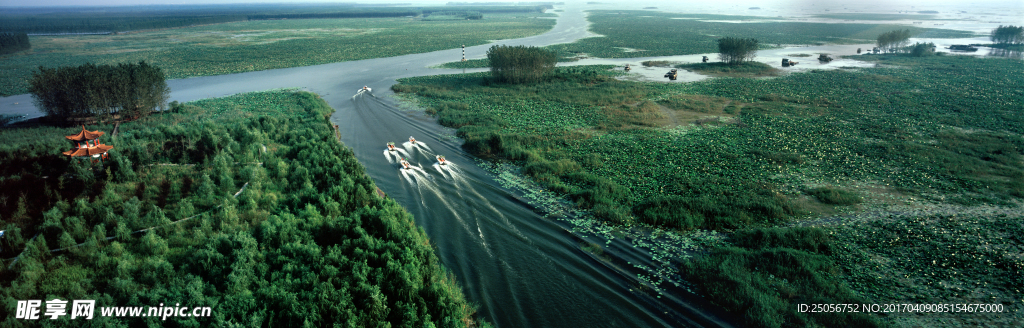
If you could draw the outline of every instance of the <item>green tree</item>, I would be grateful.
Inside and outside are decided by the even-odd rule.
[[[911,35],[910,29],[905,29],[903,30],[896,30],[880,34],[877,39],[877,46],[887,52],[894,52],[898,51],[906,46]]]
[[[4,54],[8,54],[30,49],[31,47],[27,34],[23,32],[19,33],[0,33],[0,55]]]
[[[1019,44],[1024,43],[1024,26],[1015,26],[1011,25],[1005,26],[1001,25],[992,31],[991,37],[991,41],[1002,44]]]
[[[718,40],[719,54],[719,59],[733,65],[752,60],[756,55],[759,41],[752,38],[740,38],[726,37]]]
[[[497,81],[516,84],[540,82],[553,71],[558,58],[555,53],[541,48],[522,46],[511,46],[497,45],[492,47],[487,51],[487,56],[490,63],[492,75]]]
[[[129,119],[136,119],[149,114],[155,108],[163,109],[169,96],[169,89],[166,84],[164,75],[160,68],[141,62],[137,64],[101,65],[87,64],[75,67],[49,68],[41,67],[31,76],[29,89],[37,106],[50,117],[69,122],[75,119],[84,118],[110,119],[116,117],[122,120]]]

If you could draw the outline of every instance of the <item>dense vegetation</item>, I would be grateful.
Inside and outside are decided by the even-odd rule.
[[[101,65],[88,64],[76,67],[51,68],[39,67],[39,71],[34,74],[30,82],[30,90],[34,101],[49,118],[61,122],[72,122],[84,118],[129,120],[143,117],[150,114],[156,108],[163,109],[169,96],[170,90],[166,84],[164,75],[160,68],[141,62],[137,64]]]
[[[488,14],[484,20],[426,21],[413,18],[380,18],[273,20],[250,21],[115,35],[31,36],[33,50],[6,56],[0,63],[0,96],[27,93],[28,81],[37,66],[57,67],[82,65],[88,63],[115,65],[121,63],[144,61],[163,70],[169,79],[234,73],[323,64],[335,62],[394,56],[484,44],[494,40],[524,37],[545,32],[555,24],[552,19],[533,19],[526,14]]]
[[[868,313],[814,313],[800,312],[798,304],[864,304],[868,302],[834,276],[840,274],[840,267],[831,256],[836,248],[833,238],[819,228],[760,228],[738,231],[730,238],[735,246],[716,247],[707,256],[687,265],[691,280],[712,294],[713,302],[742,315],[741,320],[745,325],[760,327],[878,327],[882,325],[877,318]]]
[[[1000,44],[1020,44],[1024,43],[1024,26],[1015,26],[1011,25],[1005,26],[1001,25],[992,31],[991,38],[992,41]]]
[[[911,35],[910,29],[904,29],[902,30],[896,30],[883,33],[878,36],[876,43],[879,48],[887,52],[894,52],[904,49]]]
[[[491,74],[495,81],[514,84],[533,83],[546,79],[553,72],[556,62],[556,55],[552,52],[537,47],[496,45],[487,50],[487,56],[488,62],[491,68]]]
[[[483,19],[482,13],[475,11],[439,11],[437,12],[432,12],[428,14],[425,13],[423,19],[428,20],[448,20],[452,19],[461,20],[476,20]]]
[[[929,56],[935,54],[935,49],[936,47],[934,43],[915,43],[914,45],[909,47],[909,52],[911,56],[918,57]]]
[[[758,40],[751,38],[724,37],[717,40],[718,46],[719,57],[722,61],[732,65],[736,65],[745,62],[750,61],[756,56],[756,52],[758,49]]]
[[[769,79],[719,78],[684,84],[636,83],[612,79],[605,67],[560,68],[548,82],[532,85],[487,85],[484,73],[402,79],[394,90],[413,93],[443,125],[457,128],[468,150],[485,157],[510,160],[521,165],[523,172],[549,189],[565,195],[603,220],[627,226],[645,224],[677,230],[712,229],[726,232],[782,223],[810,214],[829,213],[839,208],[853,209],[892,199],[911,208],[989,206],[1000,210],[978,210],[981,227],[1003,213],[1020,213],[1018,205],[1024,193],[1024,121],[1019,113],[1024,100],[1024,68],[1018,61],[954,56],[879,55],[858,57],[880,63],[879,69],[814,71]],[[891,280],[874,282],[868,277],[878,274],[874,255],[884,251],[861,236],[896,223],[884,217],[853,215],[822,220],[844,225],[826,230],[842,241],[840,253],[794,245],[788,237],[757,245],[746,245],[750,237],[739,232],[730,239],[734,245],[714,249],[708,257],[682,269],[712,301],[743,314],[747,324],[772,327],[791,325],[842,325],[832,320],[878,324],[870,317],[819,316],[796,313],[793,304],[806,302],[937,303],[951,300],[947,294],[923,289],[950,290],[968,276],[950,280],[951,285],[901,284],[902,294],[864,293],[870,290],[884,290]],[[937,244],[889,244],[883,255],[897,262],[900,252],[920,252],[920,261],[944,258],[949,247],[983,247],[958,239]],[[1019,307],[1015,285],[991,284],[960,292],[957,300],[989,303],[990,296]],[[1023,272],[1024,264],[1012,260],[995,272],[974,271],[983,282]],[[819,244],[834,244],[833,237],[815,237],[821,232],[781,229],[771,234],[808,234]],[[1010,239],[999,248],[1018,255],[1024,242]],[[989,263],[971,258],[972,267]],[[1004,226],[998,236],[1011,234]],[[995,243],[998,235],[983,239]],[[898,208],[896,213],[916,213]]]
[[[121,125],[117,137],[104,137],[114,148],[111,159],[104,164],[62,159],[58,152],[69,146],[62,137],[75,130],[46,127],[3,129],[0,134],[5,140],[0,149],[2,231],[7,229],[0,268],[0,325],[19,328],[36,322],[14,319],[16,299],[95,299],[98,306],[156,306],[161,303],[212,307],[212,318],[134,318],[94,317],[89,324],[100,326],[252,326],[459,327],[471,325],[471,310],[451,276],[441,266],[426,237],[399,204],[375,195],[375,186],[350,151],[338,142],[326,118],[332,111],[323,100],[310,93],[279,91],[177,104],[170,111]],[[60,326],[82,325],[65,316],[53,323]],[[89,127],[111,132],[110,124]]]
[[[762,47],[797,44],[840,44],[869,43],[875,40],[878,34],[905,26],[844,23],[770,22],[757,22],[765,17],[694,14],[664,13],[647,11],[589,11],[588,20],[592,23],[590,31],[604,36],[579,40],[573,43],[548,46],[562,57],[575,57],[582,54],[604,58],[621,58],[714,53],[718,50],[716,40],[724,36],[737,36],[758,39]],[[910,27],[911,33],[920,38],[950,37],[972,37],[973,33],[961,31]],[[741,23],[718,22],[714,20],[737,21]]]
[[[26,33],[0,33],[0,55],[8,54],[31,49],[30,41]]]

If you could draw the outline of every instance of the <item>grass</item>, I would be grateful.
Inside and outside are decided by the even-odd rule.
[[[439,68],[459,69],[476,68],[485,68],[489,67],[489,59],[470,59],[465,61],[451,62],[445,63],[437,67]]]
[[[489,14],[482,20],[438,21],[424,21],[412,18],[315,19],[247,21],[115,35],[31,36],[32,50],[4,56],[0,67],[5,73],[0,78],[0,96],[26,93],[28,80],[36,66],[54,67],[80,65],[88,62],[104,64],[145,61],[161,68],[169,78],[215,75],[322,64],[335,62],[394,56],[484,44],[492,40],[519,38],[539,34],[551,28],[555,21],[521,14]]]
[[[821,23],[793,22],[761,22],[765,17],[664,13],[645,11],[591,11],[587,18],[592,24],[589,30],[603,36],[583,39],[573,43],[549,46],[563,57],[574,57],[580,54],[603,58],[625,58],[709,53],[717,52],[717,39],[721,37],[738,36],[758,39],[763,47],[791,44],[841,44],[874,43],[879,33],[908,27],[884,24]],[[974,35],[969,32],[939,29],[910,28],[915,37],[941,38],[970,37]],[[739,22],[715,22],[715,20],[734,21]],[[634,49],[638,51],[623,51],[623,49]]]
[[[989,208],[1017,214],[1024,189],[1024,121],[1019,114],[1024,98],[1024,68],[1018,61],[957,56],[912,57],[903,55],[862,56],[880,67],[854,70],[814,71],[765,79],[725,77],[684,84],[642,83],[615,80],[607,67],[560,68],[548,83],[512,86],[490,83],[484,73],[402,79],[394,90],[413,93],[446,126],[456,127],[468,150],[487,158],[520,164],[524,173],[549,190],[565,196],[611,226],[649,225],[679,231],[710,229],[732,234],[731,245],[717,247],[682,270],[708,298],[742,316],[745,323],[759,326],[806,325],[833,326],[852,321],[867,325],[942,323],[936,320],[900,315],[883,318],[862,315],[834,316],[796,313],[794,304],[809,302],[837,303],[860,302],[936,303],[960,301],[954,293],[994,296],[1008,306],[1019,306],[1019,287],[993,282],[1017,274],[1021,264],[1015,262],[1024,242],[1014,239],[998,242],[1019,226],[1007,227],[1010,220],[985,212],[955,228],[929,214],[919,221],[916,208],[888,210],[896,219],[866,219],[854,209],[815,222],[815,211],[830,212],[832,206],[816,206],[803,201],[810,194],[824,204],[874,206],[882,202],[936,203],[967,210]],[[957,264],[956,280],[934,280],[917,270],[926,258],[944,259],[951,247],[989,249],[984,257],[968,252],[969,264]],[[941,237],[923,230],[946,225],[942,243],[882,244],[876,234],[903,239],[903,232],[921,234],[924,241]],[[756,228],[782,224],[796,219],[825,224],[828,236],[795,228]],[[999,235],[987,235],[979,241],[958,239],[958,231],[995,228]],[[1006,254],[999,270],[983,272],[994,254]],[[915,253],[922,261],[894,264],[903,252]],[[969,273],[983,284],[962,292]],[[970,324],[985,320],[981,315],[951,321]],[[902,283],[894,294],[882,294],[894,282]],[[1002,321],[1012,326],[1018,316]],[[898,295],[923,295],[915,300]],[[916,274],[919,282],[907,283]]]
[[[698,63],[675,65],[676,68],[684,69],[697,72],[715,76],[746,77],[754,77],[777,76],[780,70],[774,68],[769,65],[759,62],[750,62],[737,64],[730,64],[721,62],[707,63]]]
[[[817,188],[808,189],[807,194],[813,196],[823,203],[834,205],[852,205],[860,203],[862,199],[857,193],[841,189],[830,187],[821,187]]]
[[[685,265],[690,279],[705,290],[711,291],[712,302],[740,315],[738,319],[746,325],[755,327],[820,326],[832,327],[839,326],[874,327],[884,326],[878,318],[866,313],[807,313],[799,311],[798,304],[862,304],[868,302],[840,280],[832,278],[840,272],[840,266],[829,256],[836,246],[832,238],[820,228],[760,229],[737,231],[730,240],[736,245],[715,247],[708,256]]]

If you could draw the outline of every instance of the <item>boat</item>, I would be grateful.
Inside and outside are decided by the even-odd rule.
[[[444,155],[436,155],[436,158],[440,166],[441,165],[446,165],[447,163]]]
[[[363,92],[372,92],[372,89],[367,86],[365,86],[361,88],[356,92],[362,93]]]
[[[410,169],[411,167],[410,163],[403,158],[400,161],[400,162],[403,166],[403,169]]]
[[[416,140],[411,136],[409,138],[409,142],[413,144],[416,144]]]
[[[387,143],[388,151],[394,151],[396,150],[394,142],[389,142]]]

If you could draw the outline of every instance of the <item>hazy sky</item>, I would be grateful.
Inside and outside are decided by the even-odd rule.
[[[957,5],[963,7],[969,7],[973,4],[981,5],[985,7],[996,7],[1019,8],[1024,7],[1024,0],[888,0],[710,0],[715,4],[719,5],[730,4],[738,4],[754,6],[777,6],[786,7],[799,6],[804,7],[812,5],[820,8],[825,7],[840,7],[847,5],[863,8],[873,3],[891,8],[899,5],[914,6],[920,8],[932,6]],[[336,3],[340,2],[355,3],[420,3],[433,5],[443,4],[449,0],[426,1],[422,0],[372,0],[368,1],[306,0],[0,0],[0,6],[115,6],[138,5],[171,4],[216,4],[239,3]],[[678,5],[684,2],[691,2],[698,6],[702,4],[707,4],[706,0],[683,1],[677,0],[643,0],[633,1],[611,0],[581,0],[577,1],[563,1],[569,3],[584,3],[588,1],[596,1],[606,3],[622,2],[628,9],[640,5],[656,5],[660,3]],[[452,0],[460,2],[517,2],[522,0]],[[541,0],[546,1],[558,2],[563,0]]]

